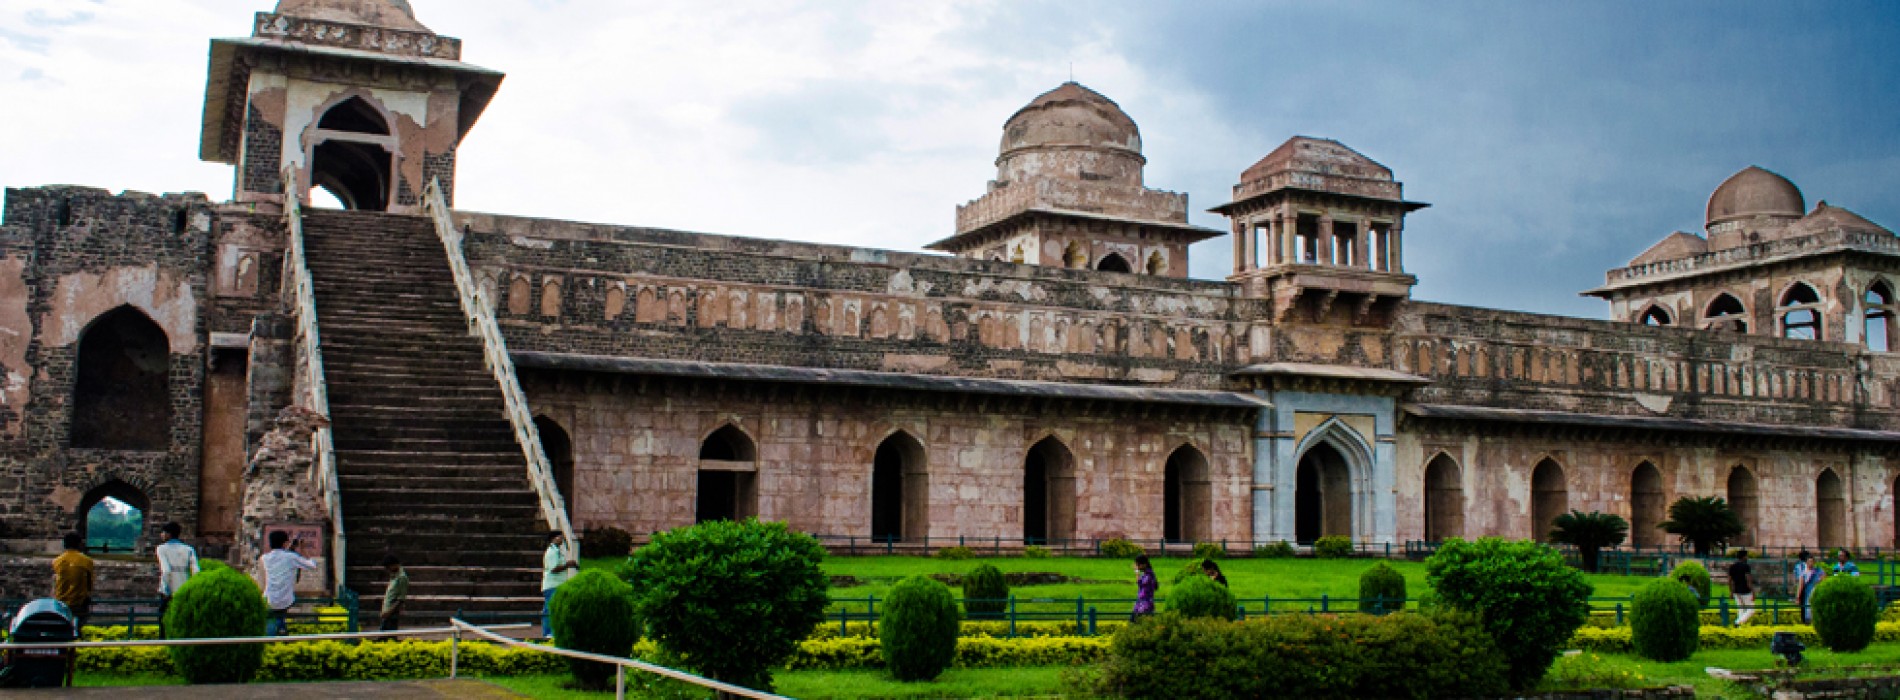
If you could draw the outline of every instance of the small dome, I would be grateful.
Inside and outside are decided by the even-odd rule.
[[[1793,183],[1779,174],[1751,165],[1727,179],[1715,190],[1708,202],[1706,221],[1708,225],[1757,216],[1770,216],[1800,218],[1806,211],[1804,196]]]
[[[408,0],[279,0],[275,13],[295,17],[395,29],[415,31],[430,31],[417,20]]]
[[[1139,156],[1142,147],[1137,125],[1116,103],[1097,92],[1071,81],[1039,96],[1017,112],[1006,122],[1000,152],[1005,158],[1015,150],[1044,147],[1084,147],[1122,150]]]

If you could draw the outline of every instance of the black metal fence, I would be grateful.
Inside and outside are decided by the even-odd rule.
[[[92,601],[84,624],[91,627],[126,626],[129,638],[140,628],[150,628],[155,631],[159,627],[161,599],[155,597],[147,599],[100,599]],[[345,595],[338,598],[299,598],[287,619],[292,624],[306,625],[343,623],[346,631],[352,633],[359,631],[359,604],[355,595],[345,590]],[[27,599],[0,599],[0,619],[10,621],[20,607],[31,601]],[[344,610],[343,614],[318,612],[318,608],[340,608]]]

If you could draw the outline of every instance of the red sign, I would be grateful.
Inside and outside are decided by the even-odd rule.
[[[304,557],[314,559],[324,555],[324,526],[320,524],[300,523],[267,523],[262,526],[261,542],[267,552],[271,533],[280,531],[288,533],[290,540],[289,549]]]

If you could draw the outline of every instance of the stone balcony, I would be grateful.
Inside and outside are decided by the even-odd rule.
[[[1584,292],[1588,295],[1605,296],[1619,290],[1660,282],[1698,276],[1732,269],[1844,251],[1855,251],[1883,255],[1900,255],[1900,238],[1882,233],[1834,230],[1807,236],[1769,241],[1736,248],[1715,251],[1678,259],[1659,261],[1607,271],[1605,286]]]

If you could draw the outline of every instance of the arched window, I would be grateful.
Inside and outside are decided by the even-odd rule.
[[[149,507],[149,501],[142,491],[122,481],[113,480],[92,489],[83,496],[78,509],[76,530],[84,536],[89,550],[107,552],[129,552],[137,549],[145,528],[145,514]]]
[[[697,477],[695,522],[742,519],[756,515],[756,451],[752,439],[735,425],[726,424],[706,437],[700,448]]]
[[[391,133],[387,121],[381,113],[360,97],[351,97],[327,110],[319,122],[318,127],[327,130],[378,135],[387,135]]]
[[[574,462],[571,439],[566,430],[553,420],[544,416],[537,416],[533,421],[537,431],[544,455],[553,471],[556,486],[571,520],[575,519],[574,508]]]
[[[328,192],[344,209],[386,211],[393,186],[392,170],[394,138],[387,120],[381,112],[360,97],[351,97],[327,109],[317,123],[311,155],[311,186]]]
[[[1733,468],[1727,480],[1726,491],[1728,503],[1737,516],[1744,528],[1743,534],[1731,541],[1732,545],[1753,545],[1758,513],[1759,495],[1757,482],[1750,469],[1738,465]]]
[[[1639,322],[1644,325],[1653,326],[1668,326],[1673,325],[1673,321],[1668,311],[1660,305],[1652,305],[1645,310],[1641,316]]]
[[[1212,493],[1207,459],[1199,450],[1189,445],[1183,445],[1170,454],[1164,469],[1164,541],[1194,543],[1210,539]]]
[[[1424,477],[1425,485],[1424,515],[1425,519],[1425,540],[1429,542],[1441,542],[1450,538],[1463,536],[1463,521],[1464,499],[1461,470],[1456,462],[1448,454],[1440,453],[1427,464]]]
[[[1568,511],[1567,485],[1563,469],[1554,460],[1546,458],[1535,467],[1532,478],[1532,539],[1539,542],[1548,542],[1556,518]]]
[[[1793,339],[1818,340],[1822,338],[1820,320],[1821,300],[1814,288],[1805,283],[1797,282],[1785,292],[1780,302],[1778,310],[1782,328],[1782,337]]]
[[[1321,537],[1334,535],[1353,536],[1352,490],[1350,471],[1346,456],[1331,444],[1323,442],[1313,445],[1300,459],[1296,468],[1295,501],[1295,538],[1298,543],[1309,544]]]
[[[871,537],[877,541],[926,541],[929,527],[928,499],[929,485],[925,451],[921,443],[907,432],[899,431],[889,436],[879,444],[874,454],[871,484]]]
[[[1096,267],[1098,271],[1124,273],[1132,273],[1133,268],[1129,261],[1117,253],[1111,252],[1101,258]]]
[[[1847,503],[1841,478],[1831,468],[1823,470],[1816,480],[1816,506],[1818,542],[1823,551],[1848,546],[1847,535]]]
[[[1643,462],[1632,472],[1630,492],[1631,515],[1630,522],[1630,544],[1640,547],[1654,547],[1664,544],[1664,533],[1657,527],[1665,518],[1665,494],[1660,471],[1651,463]]]
[[[1869,287],[1864,297],[1863,327],[1865,343],[1869,349],[1880,352],[1889,352],[1893,343],[1893,320],[1895,316],[1894,297],[1892,289],[1885,281],[1875,283]]]
[[[1032,446],[1025,457],[1023,489],[1023,515],[1024,543],[1037,544],[1067,540],[1073,538],[1076,515],[1076,481],[1073,453],[1059,440],[1051,435]]]
[[[73,448],[157,451],[171,446],[171,399],[169,389],[170,344],[163,330],[140,310],[125,305],[97,317],[80,337],[68,441]]]
[[[1705,310],[1703,327],[1716,330],[1725,330],[1742,333],[1746,333],[1748,329],[1746,309],[1738,298],[1726,293],[1717,296]]]

